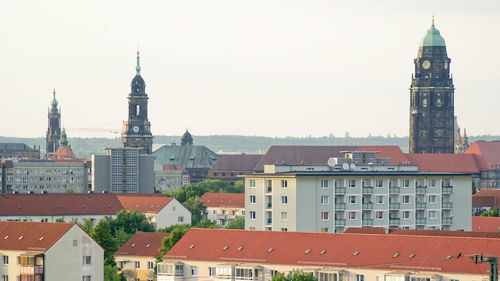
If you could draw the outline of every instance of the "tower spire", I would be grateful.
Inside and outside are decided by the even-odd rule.
[[[433,12],[432,17],[432,26],[435,26],[435,15]]]
[[[141,67],[140,68],[140,63],[139,48],[137,51],[137,58],[136,71],[136,75],[140,75]]]

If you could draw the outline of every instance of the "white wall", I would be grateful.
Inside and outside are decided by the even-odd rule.
[[[185,224],[191,224],[191,215],[190,211],[179,202],[175,199],[174,199],[156,214],[156,224],[157,228],[163,228],[168,226],[182,223]],[[183,217],[183,222],[179,222],[179,217]]]

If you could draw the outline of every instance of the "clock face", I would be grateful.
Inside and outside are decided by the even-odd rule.
[[[139,131],[139,127],[138,126],[134,126],[133,128],[133,132],[138,133]]]
[[[425,69],[429,69],[431,65],[431,64],[428,60],[424,60],[422,64],[422,67]]]

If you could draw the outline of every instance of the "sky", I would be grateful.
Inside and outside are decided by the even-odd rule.
[[[21,137],[44,137],[47,129],[47,111],[55,87],[62,114],[62,125],[68,129],[68,137],[119,136],[111,133],[96,133],[93,129],[107,129],[120,131],[127,116],[127,97],[135,70],[137,44],[140,48],[142,73],[149,98],[149,117],[154,135],[180,135],[188,128],[193,135],[237,135],[315,137],[333,135],[342,138],[347,130],[351,136],[386,135],[407,136],[409,121],[409,89],[419,42],[430,26],[433,12],[437,28],[446,41],[455,87],[455,111],[461,128],[466,128],[469,135],[500,134],[500,85],[499,81],[500,49],[500,0],[418,0],[343,1],[329,0],[257,0],[67,1],[50,1],[1,0],[0,5],[0,75],[2,108],[0,114],[2,136]],[[78,128],[90,128],[86,131],[74,131]]]

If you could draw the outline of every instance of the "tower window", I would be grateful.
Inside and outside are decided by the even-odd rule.
[[[441,98],[437,98],[436,102],[436,106],[439,107],[443,106],[442,105],[442,103]]]
[[[422,101],[422,105],[423,107],[427,107],[427,100],[425,97]]]
[[[140,114],[140,105],[136,105],[136,116],[139,116]]]

